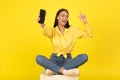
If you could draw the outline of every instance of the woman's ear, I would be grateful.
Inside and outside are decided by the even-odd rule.
[[[57,21],[59,18],[59,16],[57,16]]]

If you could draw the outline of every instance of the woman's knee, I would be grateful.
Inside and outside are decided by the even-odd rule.
[[[81,54],[79,55],[84,61],[85,62],[89,61],[88,60],[88,55],[84,53],[85,54]]]
[[[39,54],[36,58],[36,62],[39,64],[42,64],[44,62],[45,58],[44,56],[40,55]]]

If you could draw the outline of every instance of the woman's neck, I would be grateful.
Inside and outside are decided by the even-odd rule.
[[[65,27],[61,25],[58,25],[58,27],[61,33],[64,34]]]

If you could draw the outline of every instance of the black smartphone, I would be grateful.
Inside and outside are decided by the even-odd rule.
[[[40,23],[44,23],[45,20],[46,10],[42,9],[40,9],[40,13],[39,14],[40,20],[38,22]]]

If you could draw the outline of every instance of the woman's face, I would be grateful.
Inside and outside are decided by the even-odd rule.
[[[57,18],[58,22],[58,25],[66,26],[64,25],[67,23],[68,19],[68,13],[66,11],[62,11],[58,16]]]

